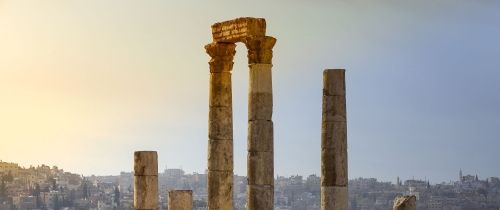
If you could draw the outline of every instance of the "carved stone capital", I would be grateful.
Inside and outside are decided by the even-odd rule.
[[[235,53],[236,44],[232,43],[220,43],[214,42],[216,43],[211,43],[205,46],[206,51],[211,57],[211,59],[209,63],[210,65],[210,72],[224,72],[231,71],[232,69],[233,64],[233,60]]]
[[[213,59],[220,59],[233,61],[232,60],[236,52],[235,50],[236,46],[236,44],[232,43],[227,43],[215,42],[209,44],[205,46],[206,51],[212,58]]]
[[[276,39],[272,37],[268,36],[263,36],[265,37],[250,37],[246,38],[244,42],[248,50],[248,63],[251,64],[259,63],[266,64],[272,64],[272,56],[273,52],[272,49],[276,43]]]

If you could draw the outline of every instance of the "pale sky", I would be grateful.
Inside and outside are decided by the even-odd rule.
[[[275,175],[319,174],[320,162],[321,101],[322,71],[327,68],[346,68],[347,90],[349,165],[349,177],[373,177],[394,182],[397,176],[404,178],[427,178],[434,182],[455,180],[461,167],[465,174],[479,174],[480,178],[500,175],[500,11],[500,2],[491,0],[441,0],[399,1],[393,0],[359,1],[221,1],[136,1],[128,0],[36,1],[0,0],[0,160],[19,163],[24,166],[43,164],[56,165],[68,171],[89,175],[107,175],[132,170],[132,155],[135,150],[158,150],[160,170],[181,167],[188,172],[203,172],[207,166],[207,150],[209,58],[202,46],[211,42],[210,25],[216,22],[246,16],[267,18],[267,34],[278,39],[274,49],[273,70],[275,142]],[[239,43],[233,71],[234,135],[235,174],[246,175],[247,88],[248,71],[245,46]]]

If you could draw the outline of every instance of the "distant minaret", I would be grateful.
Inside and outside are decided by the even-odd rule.
[[[463,178],[462,170],[460,168],[459,175],[459,182],[462,182]]]

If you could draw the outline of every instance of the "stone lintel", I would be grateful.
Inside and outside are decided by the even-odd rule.
[[[245,38],[250,37],[261,37],[265,36],[266,30],[266,22],[264,18],[243,17],[230,20],[216,23],[211,26],[212,30],[213,42],[227,42],[232,43],[239,42],[243,42]]]

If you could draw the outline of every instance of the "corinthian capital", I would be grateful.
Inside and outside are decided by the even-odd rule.
[[[272,64],[272,56],[273,52],[272,49],[276,43],[276,39],[272,37],[268,36],[263,36],[265,37],[250,37],[246,38],[244,42],[248,50],[248,63],[251,64],[259,63],[266,64]]]
[[[210,72],[228,72],[232,70],[233,62],[234,55],[236,51],[235,50],[236,44],[232,43],[219,43],[215,42],[209,44],[205,46],[206,51],[211,57],[211,59],[209,63],[210,65]]]
[[[212,58],[213,59],[227,59],[232,61],[233,58],[236,51],[235,50],[236,44],[232,43],[223,43],[215,42],[209,44],[205,46],[206,51]]]

